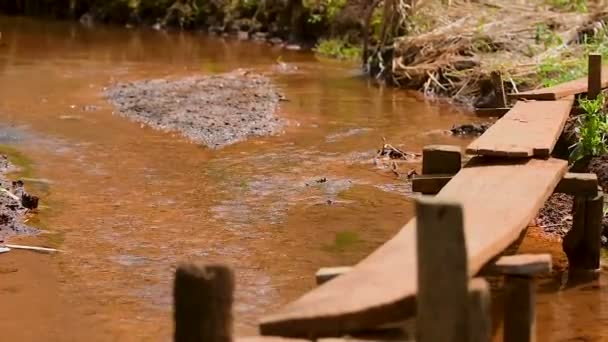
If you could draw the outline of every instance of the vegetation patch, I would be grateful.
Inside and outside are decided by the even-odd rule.
[[[604,111],[605,101],[605,96],[602,94],[594,100],[583,98],[579,99],[579,107],[583,110],[583,114],[577,118],[577,124],[575,128],[575,133],[577,137],[577,141],[572,147],[570,158],[571,163],[586,157],[595,157],[603,155],[607,152],[608,117]]]
[[[335,58],[345,60],[353,61],[357,61],[361,59],[362,51],[360,46],[353,45],[341,39],[325,39],[320,41],[314,49],[316,53],[322,56]]]
[[[352,247],[356,245],[360,242],[359,234],[357,232],[347,231],[340,231],[342,232],[337,232],[334,239],[333,244],[327,245],[325,249],[332,252],[340,252]]]

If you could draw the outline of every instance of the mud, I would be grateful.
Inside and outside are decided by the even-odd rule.
[[[270,135],[279,133],[285,122],[274,115],[281,96],[268,78],[244,70],[220,75],[191,77],[177,80],[160,79],[123,83],[110,87],[105,94],[121,115],[154,128],[166,131],[177,131],[193,141],[211,148],[220,148],[244,140],[249,137]]]
[[[0,242],[11,236],[22,234],[31,234],[36,232],[36,229],[28,226],[23,223],[25,215],[30,211],[22,205],[22,201],[14,199],[4,191],[0,191]],[[15,171],[16,167],[10,163],[6,155],[0,155],[0,188],[9,190],[10,192],[18,197],[30,198],[30,195],[26,193],[21,183],[13,182],[6,177],[7,172]]]
[[[565,236],[572,226],[572,206],[573,196],[565,194],[553,194],[545,204],[538,215],[536,223],[541,227],[546,234],[555,235],[561,237]]]
[[[541,210],[537,219],[537,223],[546,233],[563,237],[569,230],[572,226],[572,206],[573,196],[564,194],[553,194]],[[608,189],[608,156],[595,157],[583,162],[576,171],[594,173],[597,175],[599,185],[604,189]],[[605,214],[603,221],[603,230],[602,245],[608,246],[608,218]]]

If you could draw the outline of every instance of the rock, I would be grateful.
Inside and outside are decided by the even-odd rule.
[[[24,192],[22,195],[21,200],[23,207],[27,208],[28,209],[35,209],[38,207],[39,199],[37,196],[34,196]]]
[[[79,21],[82,25],[90,28],[90,27],[94,26],[95,20],[95,19],[92,13],[88,12],[87,12],[80,17]]]
[[[285,46],[285,49],[292,51],[301,51],[302,49],[303,48],[299,45],[295,44],[289,44]]]
[[[239,31],[238,30],[237,35],[238,40],[248,40],[249,38],[249,32],[245,31]]]
[[[465,136],[478,136],[484,133],[491,125],[487,123],[483,123],[479,124],[465,124],[453,126],[451,130],[450,130],[452,134],[456,135]]]
[[[219,35],[224,32],[224,27],[216,25],[213,25],[208,28],[208,33],[213,34],[215,34]]]
[[[266,32],[257,32],[253,34],[253,39],[257,41],[266,41],[268,36],[268,33]]]
[[[283,40],[282,39],[277,37],[274,37],[270,39],[269,42],[274,45],[279,45],[283,43]]]

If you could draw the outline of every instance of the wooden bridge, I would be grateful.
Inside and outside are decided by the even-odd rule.
[[[572,269],[596,270],[599,266],[600,238],[603,213],[603,194],[598,189],[597,177],[591,174],[569,174],[566,160],[552,158],[551,154],[573,107],[575,95],[586,94],[593,99],[608,85],[608,76],[601,71],[601,58],[590,56],[590,77],[553,87],[508,96],[518,102],[486,132],[467,147],[466,153],[474,156],[461,167],[461,152],[452,147],[432,146],[425,149],[423,155],[423,176],[414,179],[414,190],[430,195],[416,200],[416,217],[404,226],[398,234],[354,267],[322,270],[318,280],[325,283],[273,314],[263,318],[260,324],[260,334],[275,338],[257,337],[247,341],[274,341],[280,337],[314,339],[345,335],[370,330],[415,318],[417,342],[461,341],[491,341],[489,287],[483,278],[475,278],[485,271],[505,275],[505,341],[522,342],[535,340],[533,275],[551,270],[551,260],[549,255],[500,256],[503,252],[516,241],[552,193],[563,192],[575,195],[573,227],[563,243]],[[179,303],[176,298],[176,320]]]

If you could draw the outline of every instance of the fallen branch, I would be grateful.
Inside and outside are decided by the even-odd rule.
[[[17,196],[8,190],[3,188],[1,188],[0,191],[4,192],[7,195],[16,201],[19,201],[17,202],[21,203],[21,199]]]
[[[6,244],[3,246],[12,249],[17,249],[28,250],[45,253],[52,253],[61,252],[60,250],[52,248],[40,247],[33,246],[19,245],[10,244]]]

